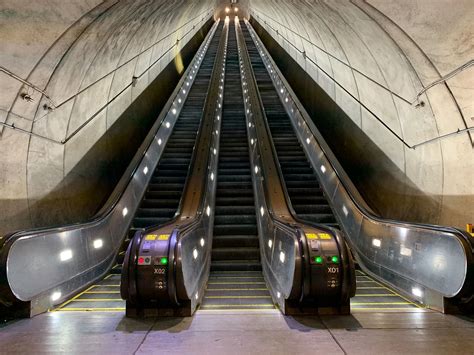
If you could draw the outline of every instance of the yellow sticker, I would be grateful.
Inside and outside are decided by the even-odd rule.
[[[151,235],[147,235],[145,238],[145,240],[156,240],[158,236],[157,235],[149,234]]]
[[[324,239],[328,240],[326,239],[331,239],[331,236],[329,234],[325,233],[320,233],[318,234],[320,238],[320,239]]]
[[[170,235],[168,234],[161,234],[160,236],[159,234],[158,240],[168,240]]]
[[[318,239],[317,235],[314,233],[306,233],[307,240],[308,239]]]

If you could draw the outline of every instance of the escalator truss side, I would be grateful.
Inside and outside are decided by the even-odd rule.
[[[322,188],[340,227],[358,262],[364,271],[373,277],[391,286],[408,298],[427,307],[444,312],[472,312],[474,301],[474,239],[466,232],[455,228],[403,222],[384,219],[376,215],[364,201],[342,168],[280,71],[249,22],[245,22],[247,29],[272,82],[301,145]]]
[[[275,165],[274,153],[268,129],[265,124],[265,114],[252,67],[251,55],[242,29],[239,22],[237,26],[242,82],[247,121],[247,126],[252,165],[262,263],[265,277],[274,301],[285,314],[313,314],[317,313],[346,314],[350,312],[349,299],[355,294],[355,282],[354,265],[345,243],[339,231],[322,225],[313,225],[296,220],[289,209],[281,175]]]
[[[228,24],[224,23],[219,27],[211,44],[215,53],[212,65],[207,67],[210,77],[203,112],[192,113],[203,115],[179,209],[171,221],[160,226],[147,228],[136,233],[125,255],[124,268],[122,275],[121,292],[122,298],[126,300],[126,316],[146,316],[169,315],[189,316],[193,314],[202,299],[210,270],[216,182],[215,177],[218,159],[220,120],[222,113]],[[203,57],[209,61],[212,57]]]

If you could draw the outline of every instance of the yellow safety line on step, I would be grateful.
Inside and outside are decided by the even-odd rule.
[[[116,284],[97,284],[92,286],[93,287],[120,287],[120,284],[114,285]]]
[[[245,284],[265,284],[265,282],[208,282],[208,285],[217,285],[219,284],[226,285]]]
[[[351,308],[351,311],[389,311],[387,310],[394,311],[403,311],[420,312],[425,310],[422,308],[404,307],[406,308],[400,307],[394,307],[390,308],[384,307],[377,308],[371,307],[357,308],[359,307],[355,307]]]
[[[52,310],[49,311],[53,311],[52,312],[61,310],[61,308],[62,308],[68,304],[74,301],[79,297],[85,293],[93,288],[93,286],[91,286],[82,292],[73,297],[67,301],[66,301],[60,305],[56,308]]]
[[[246,279],[244,278],[251,279],[264,279],[263,276],[210,276],[209,280],[210,279],[223,279],[221,278],[230,279]]]
[[[201,307],[206,308],[210,308],[227,307],[274,307],[274,305],[272,304],[253,304],[247,305],[229,304],[223,304],[219,305],[206,305]]]
[[[418,308],[427,308],[413,302],[401,295],[397,293],[397,292],[374,280],[375,283],[380,286],[386,288],[384,289],[388,290],[402,299],[414,306]]]
[[[206,291],[266,291],[269,289],[265,288],[238,288],[220,289],[211,289],[207,288]]]
[[[405,305],[412,304],[409,302],[379,302],[381,303],[375,302],[356,302],[352,303],[351,301],[351,306],[354,305]]]
[[[83,298],[85,299],[75,299],[74,302],[110,302],[125,301],[121,299],[109,299],[105,298],[101,299],[89,299]]]
[[[124,311],[126,310],[125,307],[117,307],[115,308],[66,308],[61,310],[61,311],[74,312],[111,312]]]
[[[121,292],[119,291],[87,291],[89,292],[85,292],[85,294],[118,294]]]
[[[353,297],[399,297],[395,294],[357,294]]]
[[[357,281],[358,284],[362,283],[366,283],[370,282],[377,283],[375,281],[371,281],[367,280],[365,281]]]
[[[363,289],[384,289],[387,287],[374,286],[372,287],[359,287],[355,288],[358,290]]]
[[[240,296],[205,296],[206,299],[254,299],[267,298],[271,298],[271,296],[242,296],[238,295]]]

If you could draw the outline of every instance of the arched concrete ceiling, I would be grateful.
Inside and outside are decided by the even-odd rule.
[[[373,201],[388,217],[451,225],[464,226],[474,217],[474,185],[472,175],[474,164],[472,133],[450,134],[474,127],[474,65],[448,80],[446,85],[436,85],[419,98],[426,104],[422,107],[411,103],[422,89],[470,60],[474,60],[474,3],[469,0],[457,1],[441,0],[428,3],[424,1],[386,1],[380,0],[324,1],[250,0],[249,12],[260,24],[338,104],[352,120],[391,161],[396,169],[403,173],[403,179],[396,184],[381,177],[388,173],[375,156],[371,166],[365,166],[367,183],[375,185],[379,193],[371,192]]]
[[[469,133],[455,135],[412,149],[406,147],[365,110],[360,103],[369,108],[410,146],[473,126],[473,67],[448,80],[448,85],[437,85],[422,96],[426,106],[416,108],[398,97],[413,99],[423,87],[474,57],[473,25],[474,7],[471,0],[439,0],[427,6],[425,1],[342,0],[328,1],[247,0],[238,2],[239,14],[251,14],[341,107],[405,175],[405,179],[432,198],[435,203],[426,212],[417,203],[417,198],[402,188],[385,186],[401,196],[387,213],[410,220],[410,209],[417,209],[416,219],[434,223],[461,225],[472,220],[473,192],[473,144]],[[0,0],[0,66],[44,91],[52,100],[0,71],[0,120],[10,127],[0,127],[0,233],[14,229],[59,222],[69,208],[59,200],[57,211],[48,211],[48,217],[34,210],[33,206],[61,184],[63,179],[128,106],[160,72],[211,15],[221,16],[229,1],[213,0],[186,1],[142,0],[46,0],[39,2],[20,0]],[[141,76],[136,85],[121,92],[136,75]],[[51,141],[14,130],[12,126],[47,138]],[[87,122],[85,126],[65,144],[60,143]],[[295,46],[315,62],[317,67],[295,50]],[[22,93],[31,96],[32,102],[21,99]],[[94,177],[77,176],[85,183]],[[46,109],[52,105],[61,106],[51,112]],[[335,79],[345,90],[334,84]]]
[[[2,44],[0,66],[31,83],[48,94],[52,102],[36,91],[1,71],[0,121],[8,125],[0,128],[0,233],[14,229],[46,224],[55,224],[71,219],[73,200],[68,196],[57,200],[56,207],[43,211],[35,204],[47,198],[50,192],[59,188],[64,179],[137,96],[143,91],[213,14],[216,1],[112,0],[50,0],[44,1],[2,0],[0,8],[0,40]],[[98,167],[91,161],[90,175],[74,177],[86,186],[91,182]],[[22,100],[21,94],[28,94],[33,101]],[[132,76],[138,77],[136,84],[131,86]],[[17,129],[34,133],[32,137]],[[56,106],[51,112],[43,107]]]

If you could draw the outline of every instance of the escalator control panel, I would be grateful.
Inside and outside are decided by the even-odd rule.
[[[137,265],[140,267],[140,271],[137,275],[137,281],[142,294],[146,293],[149,299],[158,299],[163,293],[167,292],[168,256],[169,242],[170,234],[147,234],[144,238],[141,244],[137,261]]]
[[[311,279],[316,282],[311,282],[311,287],[317,292],[316,294],[324,296],[325,295],[329,296],[337,293],[340,285],[341,269],[339,251],[336,240],[331,234],[325,233],[305,233],[308,244],[308,248],[309,252],[311,269]]]

